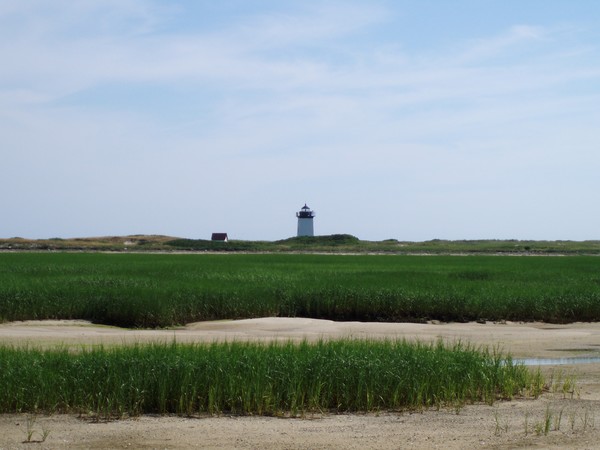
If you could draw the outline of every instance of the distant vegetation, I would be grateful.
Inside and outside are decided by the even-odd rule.
[[[374,253],[411,254],[417,253],[436,254],[468,253],[487,254],[600,254],[600,241],[531,241],[509,240],[433,240],[420,242],[400,241],[393,239],[378,241],[364,241],[348,234],[329,235],[310,237],[295,237],[274,241],[257,241],[231,240],[227,242],[220,242],[201,239],[188,239],[165,236],[145,235],[134,235],[130,236],[68,239],[57,238],[38,240],[20,238],[0,239],[0,250],[25,250],[104,251],[131,252],[160,251],[169,252],[178,251],[201,252],[267,252],[280,253],[291,252]]]
[[[353,236],[345,234],[336,234],[335,235],[308,237],[295,237],[274,242],[258,241],[239,241],[219,242],[203,240],[181,239],[177,239],[165,242],[167,246],[183,250],[228,252],[265,252],[306,251],[327,251],[336,252],[353,249],[359,252],[361,243],[359,239]]]
[[[487,255],[454,256],[390,255],[274,254],[155,254],[44,252],[0,252],[0,321],[38,319],[86,319],[98,323],[130,327],[163,327],[203,320],[236,319],[271,316],[302,317],[347,321],[470,321],[501,320],[563,322],[600,321],[600,258],[595,256],[535,257],[502,257]]]

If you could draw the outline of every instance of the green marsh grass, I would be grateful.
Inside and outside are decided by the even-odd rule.
[[[585,256],[548,257],[498,256],[455,256],[248,254],[213,255],[62,253],[0,253],[0,321],[39,319],[84,319],[99,323],[129,327],[163,327],[203,320],[234,319],[270,316],[305,317],[345,321],[422,321],[435,319],[445,321],[501,320],[563,322],[600,320],[600,258]]]
[[[542,378],[500,354],[458,343],[451,345],[398,341],[341,340],[312,343],[265,343],[159,344],[87,349],[75,353],[62,349],[47,350],[0,347],[0,413],[18,412],[39,413],[74,412],[108,417],[149,413],[186,415],[215,414],[301,415],[316,412],[338,412],[418,409],[448,407],[460,408],[466,403],[494,401],[520,395],[539,395],[543,382]]]

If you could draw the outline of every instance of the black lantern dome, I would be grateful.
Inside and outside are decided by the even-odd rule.
[[[306,218],[310,219],[314,217],[315,215],[314,211],[313,211],[305,204],[301,209],[300,211],[295,214],[299,218]]]

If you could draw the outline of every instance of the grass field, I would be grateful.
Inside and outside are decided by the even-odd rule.
[[[539,373],[531,373],[524,366],[513,364],[510,358],[458,344],[446,346],[441,343],[430,345],[400,341],[377,341],[343,340],[325,342],[296,344],[218,343],[202,345],[164,344],[92,349],[74,353],[64,350],[19,349],[0,347],[0,413],[18,412],[43,413],[72,412],[110,417],[148,413],[190,415],[206,413],[221,414],[301,415],[306,413],[332,411],[337,412],[418,409],[433,407],[462,407],[465,403],[482,402],[490,403],[517,395],[538,396],[545,383]]]
[[[337,320],[380,321],[422,321],[434,319],[446,321],[507,320],[564,322],[600,320],[600,259],[592,256],[534,257],[464,256],[350,255],[262,254],[188,254],[12,253],[0,253],[0,321],[36,319],[86,319],[99,323],[131,327],[163,327],[203,320],[250,318],[269,316],[307,317]]]
[[[542,320],[556,322],[583,320],[596,321],[600,316],[600,258],[589,256],[547,257],[359,255],[260,254],[0,253],[0,320],[55,319],[86,319],[99,323],[131,327],[166,327],[195,321],[276,316],[324,318],[335,320],[392,321]],[[231,413],[236,414],[296,415],[325,411],[366,411],[452,407],[521,395],[538,396],[544,384],[542,376],[512,362],[511,357],[457,343],[453,345],[412,343],[401,341],[346,340],[312,343],[271,343],[157,344],[71,350],[0,347],[0,412],[75,412],[109,417],[150,413],[187,415]]]

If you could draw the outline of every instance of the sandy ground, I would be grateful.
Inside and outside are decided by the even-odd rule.
[[[469,405],[458,411],[390,412],[376,414],[316,415],[295,419],[229,416],[188,418],[147,416],[101,423],[72,415],[37,416],[17,415],[0,415],[0,449],[35,448],[162,448],[319,449],[340,448],[355,449],[450,448],[600,448],[600,363],[567,366],[541,366],[542,370],[554,379],[576,377],[576,391],[564,394],[560,387],[536,400],[516,400],[488,405]],[[326,339],[344,337],[380,339],[397,338],[470,342],[477,346],[496,347],[517,357],[562,358],[576,356],[600,356],[600,324],[580,323],[565,325],[530,323],[407,324],[345,323],[307,319],[266,318],[260,319],[195,323],[175,330],[128,330],[93,325],[82,321],[19,322],[0,324],[0,344],[52,347],[59,345],[76,348],[88,345],[117,345],[158,341],[195,342],[221,340]],[[44,442],[25,442],[30,429],[31,441],[41,441],[45,432],[49,432]]]

